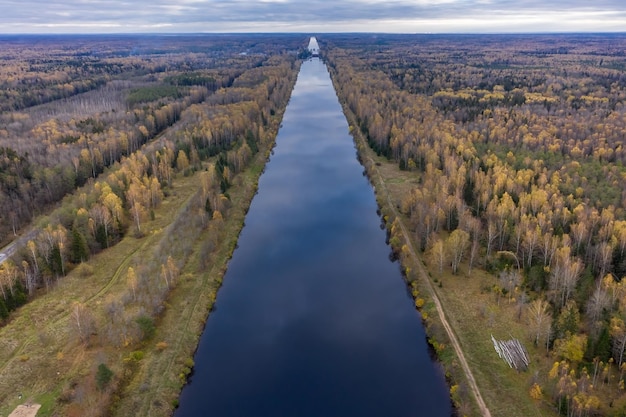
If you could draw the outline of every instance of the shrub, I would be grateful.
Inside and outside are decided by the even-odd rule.
[[[113,376],[113,372],[102,362],[98,367],[96,374],[96,383],[99,390],[102,390],[106,388],[110,382]]]
[[[81,277],[85,278],[93,275],[94,271],[93,266],[90,265],[86,263],[81,263],[74,269],[76,269],[76,273]]]
[[[538,401],[542,399],[543,395],[541,387],[536,383],[534,383],[530,389],[530,394],[531,398]]]
[[[142,316],[137,317],[135,321],[138,325],[142,335],[141,340],[147,340],[153,337],[155,332],[155,327],[153,319],[145,315],[140,315]]]
[[[141,361],[144,357],[144,352],[142,351],[134,351],[130,353],[129,359],[132,361],[137,361],[135,362]]]

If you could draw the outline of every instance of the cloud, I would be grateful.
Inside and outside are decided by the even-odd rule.
[[[548,2],[544,0],[299,0],[67,0],[4,0],[3,13],[0,17],[0,31],[5,33],[52,32],[298,32],[340,32],[351,31],[368,32],[482,32],[623,31],[626,27],[626,8],[621,0],[558,0]]]

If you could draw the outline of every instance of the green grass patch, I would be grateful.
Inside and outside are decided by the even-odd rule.
[[[132,89],[128,94],[127,101],[129,105],[134,105],[139,103],[150,102],[166,98],[172,98],[176,99],[182,97],[182,92],[177,86],[169,85],[158,85],[156,86],[152,86],[136,88]]]
[[[53,391],[42,394],[36,397],[34,402],[42,405],[37,414],[37,417],[45,417],[53,415],[54,409],[57,403],[57,399],[60,394],[60,390],[58,389]]]

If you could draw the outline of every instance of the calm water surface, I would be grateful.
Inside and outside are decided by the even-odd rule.
[[[274,154],[259,182],[259,191],[252,203],[236,250],[196,353],[194,375],[182,392],[176,417],[197,416],[345,417],[354,416],[406,417],[411,416],[450,417],[451,409],[447,387],[439,369],[430,359],[420,319],[406,290],[397,264],[389,261],[389,250],[377,215],[374,194],[357,159],[352,139],[325,65],[315,58],[303,64],[278,136]]]

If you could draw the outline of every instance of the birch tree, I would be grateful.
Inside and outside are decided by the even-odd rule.
[[[457,274],[459,266],[468,247],[469,243],[469,235],[466,231],[459,229],[455,229],[450,235],[446,241],[445,245],[447,250],[450,255],[451,259],[452,273]]]
[[[92,315],[85,304],[77,302],[72,307],[70,315],[71,319],[70,322],[74,331],[81,343],[86,344],[88,341],[90,336],[94,329],[94,320]]]
[[[624,353],[626,349],[626,325],[621,317],[612,317],[610,324],[610,335],[612,340],[613,350],[613,357],[617,363],[618,367],[620,367],[624,361]]]
[[[549,281],[549,287],[552,293],[553,298],[558,307],[563,307],[571,297],[581,275],[583,268],[582,262],[578,258],[570,257],[570,247],[566,246],[557,250],[556,255],[555,263],[551,270]]]
[[[445,262],[446,256],[446,252],[444,246],[444,242],[438,238],[436,238],[433,243],[431,247],[429,252],[430,258],[438,267],[440,275],[443,271],[443,266]]]
[[[547,348],[549,343],[551,326],[552,324],[552,317],[548,301],[541,299],[537,299],[527,305],[527,318],[529,327],[529,331],[532,336],[534,344],[538,346],[541,340],[544,340]]]

